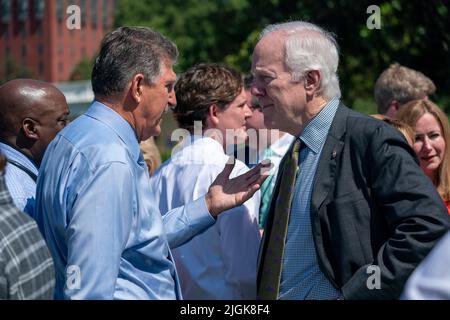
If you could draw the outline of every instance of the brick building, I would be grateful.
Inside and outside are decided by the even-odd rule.
[[[0,82],[4,79],[7,73],[11,73],[12,68],[25,70],[30,73],[30,77],[51,82],[67,81],[71,76],[74,68],[83,58],[88,59],[93,58],[105,33],[112,29],[113,23],[115,0],[0,0]],[[76,20],[76,11],[66,11],[72,5],[76,5],[75,10],[79,10],[80,28],[70,29],[66,22],[73,22],[69,26],[73,27]]]

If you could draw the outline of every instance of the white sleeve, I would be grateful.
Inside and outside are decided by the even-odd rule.
[[[260,237],[258,220],[259,215],[260,195],[259,190],[253,197],[240,206],[229,210],[220,215],[218,219],[220,234],[221,249],[224,258],[225,268],[226,281],[234,287],[235,295],[248,300],[256,299],[257,260],[260,241]],[[239,171],[234,176],[241,174],[247,170]]]
[[[406,300],[426,300],[430,299],[434,300],[441,299],[450,300],[450,232],[448,232],[425,259],[416,269],[408,280],[403,293],[401,299]]]

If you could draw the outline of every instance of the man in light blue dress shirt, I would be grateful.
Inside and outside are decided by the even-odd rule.
[[[49,83],[30,79],[16,79],[8,82],[0,87],[0,150],[6,155],[8,163],[5,172],[5,181],[14,203],[19,209],[33,216],[33,209],[38,169],[47,146],[60,130],[66,126],[69,109],[63,93]]]
[[[92,83],[95,99],[89,110],[60,133],[48,148],[39,172],[36,206],[38,223],[47,241],[55,262],[56,274],[55,296],[59,299],[180,299],[181,295],[170,249],[179,246],[214,223],[217,215],[221,212],[243,203],[255,193],[265,177],[260,175],[260,167],[234,179],[227,179],[234,165],[228,165],[210,187],[207,194],[184,206],[173,210],[162,216],[155,206],[150,187],[147,167],[139,148],[139,142],[159,134],[162,115],[169,105],[175,105],[176,100],[173,88],[176,76],[172,68],[178,54],[176,46],[162,35],[148,28],[136,27],[122,27],[106,35],[93,68]]]

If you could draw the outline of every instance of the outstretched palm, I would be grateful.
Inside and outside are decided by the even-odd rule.
[[[253,196],[267,177],[271,164],[269,161],[263,161],[252,169],[245,173],[232,179],[229,178],[230,175],[234,167],[234,161],[229,161],[222,172],[217,177],[211,185],[207,194],[206,195],[206,202],[210,213],[214,216],[216,216],[222,212],[242,204]]]

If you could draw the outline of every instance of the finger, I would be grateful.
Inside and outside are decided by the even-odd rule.
[[[261,163],[260,174],[264,174],[265,172],[269,172],[274,166],[274,164],[268,159],[264,159]]]
[[[246,180],[248,181],[253,177],[258,177],[262,175],[267,175],[273,167],[273,164],[269,161],[271,160],[263,160],[262,162],[253,168],[244,175]]]
[[[257,184],[262,184],[269,175],[269,172],[265,172],[264,174],[260,175],[255,175],[251,177],[247,180],[246,181],[248,185],[249,186],[250,186],[256,183]]]
[[[217,178],[221,177],[219,178],[221,179],[226,178],[228,179],[230,175],[234,168],[236,162],[234,156],[230,156],[224,168]]]
[[[262,168],[266,168],[270,167],[271,163],[269,159],[267,163],[267,161],[264,161],[260,163],[253,168],[249,170],[245,173],[238,177],[241,177],[245,179],[245,180],[249,180],[251,177],[256,175],[257,176],[262,174],[263,173],[261,170]]]
[[[255,184],[250,187],[249,188],[242,196],[242,198],[240,202],[241,204],[245,202],[251,198],[259,189],[260,188],[260,184]]]
[[[264,182],[269,176],[269,174],[264,175],[260,176],[256,183],[257,184],[262,185]]]

